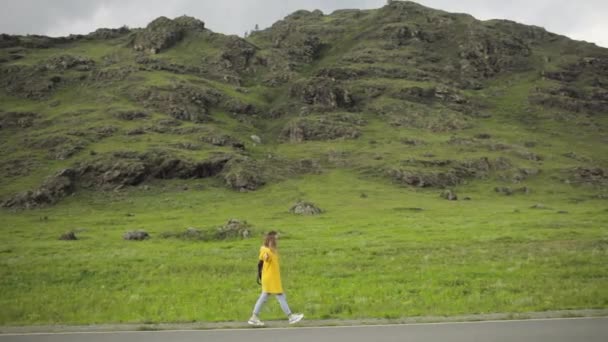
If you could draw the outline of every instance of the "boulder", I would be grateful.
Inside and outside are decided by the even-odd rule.
[[[287,123],[281,132],[281,138],[287,141],[296,143],[306,141],[344,139],[357,139],[361,134],[361,130],[357,127],[361,122],[354,123],[346,121],[342,121],[336,117],[328,116],[309,116],[294,119]]]
[[[437,101],[457,105],[456,108],[461,108],[461,105],[467,104],[468,100],[456,90],[444,85],[438,85],[438,86],[427,88],[417,87],[405,88],[393,94],[393,97],[414,102],[427,103],[431,103]]]
[[[141,230],[137,230],[135,231],[130,231],[124,234],[123,237],[124,240],[138,241],[142,241],[150,238],[150,235],[145,231]]]
[[[413,170],[392,169],[387,171],[387,175],[400,184],[419,187],[437,187],[442,188],[450,186],[454,186],[460,184],[464,181],[464,178],[459,175],[455,171],[437,172],[424,172]]]
[[[305,35],[296,39],[289,44],[288,50],[288,54],[291,59],[297,61],[305,63],[310,63],[318,58],[323,48],[326,46],[318,36],[312,35]]]
[[[182,29],[187,32],[188,31],[203,31],[205,28],[205,23],[200,20],[196,18],[184,15],[183,15],[179,17],[176,17],[173,21]]]
[[[451,201],[455,201],[459,198],[457,196],[452,190],[446,189],[446,190],[442,192],[440,196],[445,199]]]
[[[217,240],[222,240],[238,238],[244,239],[249,238],[252,234],[252,227],[246,221],[242,221],[235,219],[231,219],[223,226],[218,228],[215,234],[214,238]]]
[[[511,36],[497,32],[492,32],[488,30],[472,30],[468,32],[469,37],[459,45],[460,69],[461,74],[466,77],[481,78],[489,78],[505,71],[521,71],[531,68],[531,63],[528,58],[532,53],[532,49],[524,42]]]
[[[514,154],[520,158],[523,159],[533,161],[542,161],[544,158],[541,156],[533,152],[522,150],[520,151],[515,151]]]
[[[328,110],[328,109],[349,108],[354,105],[354,101],[349,91],[336,81],[332,79],[323,77],[315,77],[295,83],[290,89],[290,96],[301,101],[306,104],[313,105],[318,108]]]
[[[86,37],[90,39],[95,39],[106,40],[120,37],[127,34],[131,32],[130,28],[123,26],[117,29],[105,28],[100,28],[93,32],[89,33]]]
[[[223,95],[214,89],[202,87],[197,87],[181,84],[177,84],[171,87],[152,87],[136,90],[131,93],[132,97],[143,106],[152,110],[165,113],[177,120],[188,121],[199,123],[209,121],[209,107],[219,104]]]
[[[133,48],[137,51],[143,51],[152,54],[158,53],[171,47],[181,40],[187,31],[192,30],[196,30],[200,31],[204,30],[204,24],[203,22],[190,17],[183,16],[174,20],[169,19],[165,17],[160,17],[149,23],[146,28],[136,33],[133,42]]]
[[[270,32],[271,36],[269,38],[272,42],[272,47],[286,52],[289,63],[295,65],[308,64],[318,59],[322,51],[327,45],[320,36],[324,33],[300,28],[302,25],[302,19],[306,17],[308,27],[311,27],[310,23],[321,20],[324,15],[312,15],[308,14],[303,16],[297,14],[303,11],[298,11],[273,25]]]
[[[78,168],[83,187],[91,187],[104,189],[138,185],[144,181],[150,173],[150,167],[145,162],[138,160],[107,160],[101,159],[96,161],[87,163],[82,165]]]
[[[95,62],[91,58],[81,56],[64,54],[62,55],[54,56],[43,62],[43,64],[39,66],[44,70],[48,70],[52,71],[57,70],[61,70],[76,69],[80,71],[88,71],[94,66]]]
[[[142,119],[146,119],[150,117],[150,115],[148,112],[136,110],[128,110],[124,111],[118,111],[112,114],[117,118],[126,121],[130,121]]]
[[[454,163],[454,170],[456,170],[458,174],[464,177],[481,178],[486,178],[491,172],[511,170],[512,166],[511,161],[507,158],[503,157],[499,157],[493,160],[486,157],[481,157],[481,158]]]
[[[200,137],[200,141],[216,146],[227,146],[237,148],[243,150],[245,147],[244,143],[237,139],[229,135],[216,132],[209,132],[205,135]]]
[[[224,49],[220,56],[225,65],[226,68],[239,72],[245,71],[251,64],[254,59],[257,49],[254,45],[239,37],[235,36],[229,36],[227,42],[224,46]]]
[[[257,144],[261,144],[262,142],[261,138],[259,136],[255,135],[251,135],[250,137],[252,141],[256,143]]]
[[[245,103],[233,98],[227,99],[222,103],[222,107],[228,111],[233,114],[256,115],[259,111],[253,104]]]
[[[516,183],[520,183],[526,180],[530,177],[538,175],[542,171],[538,169],[513,169],[515,170],[510,170],[506,172],[499,173],[498,178],[502,181]],[[515,190],[518,191],[520,190]]]
[[[75,234],[76,233],[72,231],[62,234],[59,238],[59,240],[63,240],[68,241],[78,240]]]
[[[302,215],[307,216],[318,215],[324,212],[313,203],[311,202],[304,202],[300,201],[291,207],[289,211],[294,214]]]
[[[126,134],[127,135],[131,136],[136,135],[141,135],[145,134],[145,129],[142,127],[136,127],[138,128],[134,128],[127,131]]]

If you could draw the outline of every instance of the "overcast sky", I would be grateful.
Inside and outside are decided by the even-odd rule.
[[[0,33],[19,34],[38,34],[54,36],[61,36],[71,34],[85,34],[101,27],[119,27],[125,25],[132,27],[142,27],[158,16],[176,17],[185,14],[203,20],[208,28],[216,32],[242,35],[257,24],[264,29],[293,11],[300,9],[319,9],[327,14],[336,9],[347,8],[358,8],[362,9],[377,8],[385,4],[387,0],[0,0]],[[496,18],[509,19],[528,24],[544,27],[549,31],[565,35],[578,40],[586,40],[608,48],[608,0],[419,0],[418,2],[429,7],[455,12],[469,13],[482,20]]]

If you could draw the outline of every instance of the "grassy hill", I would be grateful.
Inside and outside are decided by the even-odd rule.
[[[365,318],[535,311],[607,307],[608,215],[608,49],[558,36],[540,28],[501,20],[479,21],[470,16],[429,9],[412,2],[398,1],[377,10],[340,10],[328,15],[301,10],[245,39],[211,32],[194,17],[158,18],[143,29],[100,29],[88,35],[58,38],[0,35],[0,307],[0,324],[221,321],[246,319],[260,290],[255,283],[255,260],[263,231],[280,230],[284,282],[292,307],[312,318]],[[320,215],[302,216],[289,211],[299,201],[313,202],[324,211]],[[124,241],[123,233],[140,229],[151,235],[146,241]],[[264,318],[281,318],[278,308],[268,305]],[[57,238],[70,230],[79,238],[74,242]]]

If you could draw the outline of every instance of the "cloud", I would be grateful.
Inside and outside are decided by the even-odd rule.
[[[299,9],[315,10],[319,9],[326,13],[343,8],[378,8],[385,4],[387,0],[178,0],[55,0],[51,1],[39,0],[0,0],[3,10],[0,14],[0,32],[15,34],[42,34],[54,36],[89,33],[100,27],[118,27],[125,25],[132,27],[143,27],[158,16],[174,17],[186,14],[204,20],[207,27],[217,32],[242,35],[246,31],[250,30],[257,24],[262,28],[268,27],[285,16]],[[549,31],[608,47],[608,22],[603,17],[608,11],[608,1],[600,0],[572,1],[568,0],[418,0],[423,5],[452,12],[468,13],[482,20],[497,18],[508,19],[527,24],[544,27]]]

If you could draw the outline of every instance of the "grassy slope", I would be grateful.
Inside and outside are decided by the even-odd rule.
[[[593,165],[608,167],[605,134],[584,124],[590,121],[606,128],[606,118],[578,118],[581,124],[554,120],[552,113],[527,104],[529,90],[545,85],[535,71],[497,80],[484,90],[469,93],[491,106],[492,118],[476,120],[473,128],[455,132],[437,133],[416,129],[395,129],[373,113],[361,113],[368,122],[359,140],[247,146],[251,154],[258,157],[271,153],[292,159],[309,158],[321,160],[326,171],[273,183],[253,193],[238,193],[226,189],[216,180],[152,182],[148,191],[138,188],[117,192],[81,192],[52,208],[22,212],[0,211],[0,324],[207,321],[242,320],[248,315],[260,289],[254,283],[259,234],[272,228],[281,231],[282,271],[292,308],[312,318],[393,317],[608,307],[608,232],[605,226],[608,216],[606,201],[595,197],[606,190],[558,183],[562,170],[582,164],[562,155],[570,151],[591,159]],[[39,112],[54,124],[29,132],[0,130],[4,161],[29,156],[44,165],[25,177],[0,177],[0,196],[35,187],[51,172],[87,158],[90,151],[109,152],[119,149],[144,150],[182,141],[197,141],[198,135],[148,134],[130,137],[125,132],[165,116],[158,112],[145,122],[121,122],[109,116],[111,109],[136,108],[124,95],[124,89],[139,85],[168,85],[178,80],[199,81],[248,103],[273,106],[264,99],[284,100],[284,94],[255,85],[248,94],[236,92],[232,86],[191,76],[144,72],[114,88],[93,89],[76,86],[63,89],[45,102],[26,101],[1,94],[2,110]],[[425,153],[433,153],[436,159],[467,159],[506,156],[519,167],[541,168],[543,173],[517,185],[496,179],[476,180],[453,189],[462,197],[471,196],[471,201],[448,202],[439,198],[438,191],[399,187],[369,169],[398,165],[407,158],[425,159]],[[25,136],[41,137],[63,133],[74,127],[85,128],[111,124],[120,128],[114,136],[90,144],[68,161],[49,161],[45,150],[17,148]],[[195,242],[160,239],[160,233],[180,231],[188,227],[213,228],[232,218],[246,220],[255,226],[256,238],[241,241]],[[35,63],[58,53],[75,53],[100,61],[106,50],[119,42],[90,43],[59,51],[47,50],[31,52],[20,63]],[[245,139],[252,131],[273,142],[277,135],[256,129],[281,125],[277,122],[251,125],[238,122],[225,113],[214,113],[217,122],[211,125]],[[197,50],[216,55],[215,44],[190,37],[162,57],[184,63],[196,60],[182,52]],[[320,62],[301,71],[304,77],[340,61],[339,56],[357,47],[355,34],[325,53]],[[469,147],[447,144],[451,136],[470,137],[480,133],[492,133],[491,142],[512,145],[507,151],[492,151],[480,146]],[[300,199],[313,201],[327,211],[319,217],[300,217],[287,213],[291,204]],[[153,234],[149,241],[134,244],[120,239],[125,231],[142,228]],[[532,187],[531,195],[501,196],[493,191],[494,186]],[[370,79],[352,83],[352,87],[381,83],[395,88],[426,84]],[[518,150],[529,150],[545,157],[541,163],[523,160],[516,155]],[[192,159],[203,159],[213,148],[208,146],[199,151],[179,151]],[[81,239],[75,242],[57,241],[58,235],[74,229]],[[269,302],[263,318],[281,318],[279,307]],[[426,141],[425,145],[411,147],[398,142],[404,137]],[[347,163],[324,161],[342,151]],[[119,47],[116,54],[129,57],[130,52]],[[530,209],[536,203],[543,203],[548,209]],[[537,142],[533,149],[522,146],[529,141]],[[88,109],[94,110],[80,115],[65,115]],[[58,99],[60,107],[48,106]]]
[[[2,324],[243,320],[260,290],[253,280],[258,239],[205,243],[159,239],[161,232],[181,230],[189,226],[204,228],[220,225],[230,218],[246,219],[255,225],[256,233],[270,229],[280,229],[284,280],[293,308],[312,318],[391,317],[496,312],[519,312],[558,309],[607,307],[605,264],[608,238],[602,225],[608,213],[602,200],[588,200],[575,204],[554,192],[568,191],[569,196],[585,194],[568,188],[540,188],[530,197],[500,197],[488,191],[484,182],[460,190],[475,201],[450,202],[437,200],[436,190],[414,191],[397,188],[390,184],[362,179],[348,171],[336,171],[289,180],[252,193],[235,193],[204,181],[205,191],[179,191],[181,181],[153,185],[148,192],[84,194],[49,209],[4,216],[1,249]],[[288,213],[289,204],[302,197],[314,201],[327,211],[322,217],[302,218]],[[154,238],[141,244],[121,241],[121,234],[132,228],[145,228]],[[68,228],[77,230],[82,239],[76,242],[56,241],[56,237]],[[280,318],[279,310],[270,304],[264,317]],[[551,209],[529,209],[539,201]],[[567,210],[569,214],[558,214],[556,210]],[[424,208],[419,213],[407,208]]]

